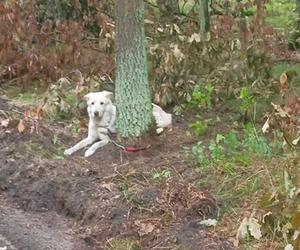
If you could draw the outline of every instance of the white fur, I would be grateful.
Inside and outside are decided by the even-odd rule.
[[[116,108],[113,104],[111,100],[113,93],[106,91],[99,92],[90,93],[84,96],[84,98],[87,102],[87,109],[89,117],[88,136],[74,146],[64,151],[64,155],[70,155],[82,148],[92,144],[85,153],[85,157],[88,157],[95,153],[97,149],[107,144],[110,140],[109,133],[114,133],[116,132],[114,124],[116,117]],[[153,115],[156,121],[157,127],[162,128],[171,126],[172,120],[171,114],[166,113],[157,105],[153,104]]]

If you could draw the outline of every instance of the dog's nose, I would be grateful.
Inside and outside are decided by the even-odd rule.
[[[95,116],[99,116],[99,112],[97,111],[95,111],[94,114]]]

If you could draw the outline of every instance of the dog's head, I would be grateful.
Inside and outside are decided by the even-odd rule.
[[[102,91],[100,92],[93,92],[88,94],[84,96],[84,98],[87,102],[87,110],[90,117],[93,118],[100,119],[109,106],[113,105],[111,99],[114,93],[106,91]]]

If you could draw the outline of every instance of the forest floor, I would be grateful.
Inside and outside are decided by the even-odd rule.
[[[6,115],[11,121],[0,129],[0,188],[1,192],[0,219],[0,241],[2,249],[10,249],[9,242],[17,249],[65,249],[136,249],[140,246],[145,249],[234,249],[233,244],[216,231],[198,223],[204,219],[217,218],[221,205],[208,190],[199,190],[193,186],[201,177],[184,155],[183,147],[195,143],[195,139],[187,133],[187,123],[182,119],[176,120],[173,129],[155,138],[148,149],[134,153],[127,153],[111,144],[99,150],[91,158],[83,158],[83,150],[63,160],[62,153],[64,148],[74,144],[85,135],[81,134],[78,138],[73,138],[63,123],[57,124],[44,121],[35,122],[30,120],[24,121],[24,131],[20,132],[19,122],[26,107],[17,107],[0,98],[0,108],[4,121]],[[34,126],[33,132],[28,128]]]
[[[0,250],[21,249],[35,250],[52,249],[72,250],[99,249],[185,249],[197,250],[238,249],[235,237],[242,216],[235,211],[226,209],[228,203],[232,203],[233,194],[228,193],[225,199],[216,198],[215,190],[225,183],[217,183],[220,178],[226,179],[226,174],[218,173],[218,178],[214,177],[214,172],[202,172],[196,169],[194,162],[185,154],[185,148],[194,145],[198,139],[188,132],[188,120],[183,117],[175,117],[173,128],[154,138],[151,142],[151,147],[135,153],[127,153],[112,144],[100,149],[91,158],[84,158],[84,151],[80,151],[69,157],[62,156],[64,149],[74,144],[85,136],[85,130],[76,138],[72,137],[68,121],[56,123],[45,120],[36,120],[25,115],[28,106],[16,106],[3,98],[0,98],[0,174]],[[203,139],[204,143],[219,131],[226,131],[230,129],[229,117],[224,110],[219,110],[217,114],[223,122],[211,128]],[[215,219],[219,222],[217,226],[205,226],[201,222],[208,219]],[[277,249],[272,245],[264,246],[258,245],[256,249]],[[209,182],[208,188],[202,188],[200,182]],[[237,206],[248,206],[245,202]]]

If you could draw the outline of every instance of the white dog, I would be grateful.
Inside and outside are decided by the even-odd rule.
[[[100,92],[96,92],[90,93],[84,96],[84,98],[87,102],[87,109],[89,117],[88,136],[74,146],[64,151],[64,155],[70,155],[82,148],[92,144],[92,145],[85,153],[85,157],[88,157],[95,153],[97,149],[107,144],[110,140],[109,133],[115,133],[116,131],[114,125],[116,117],[116,108],[111,99],[113,95],[113,93],[106,91],[102,91]],[[153,104],[153,114],[158,128],[162,128],[171,126],[172,120],[172,116],[164,111],[157,105]]]

